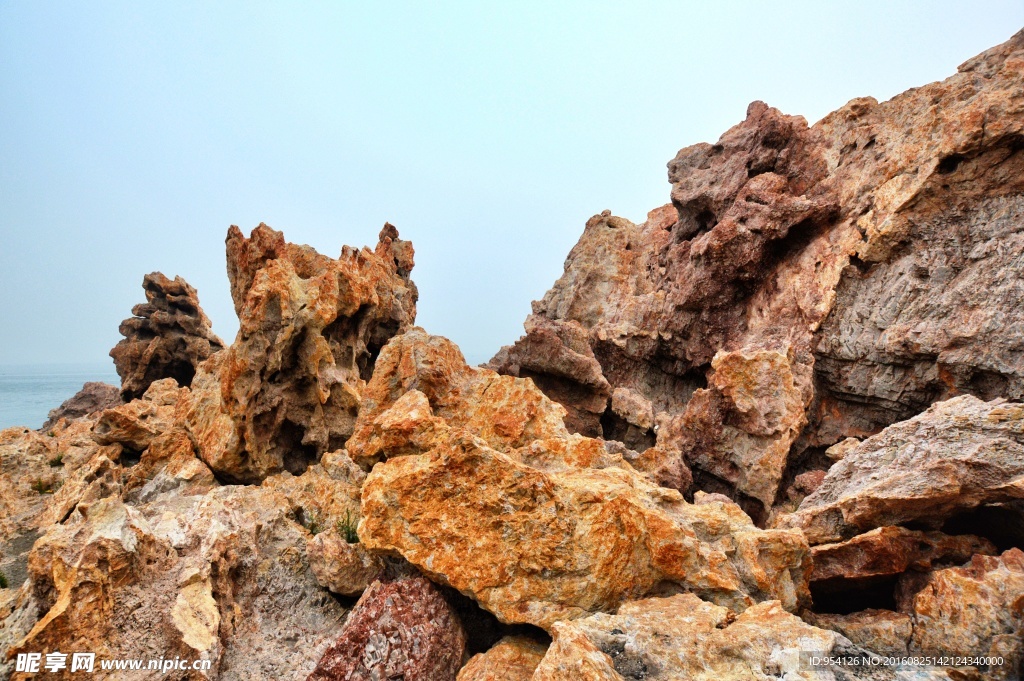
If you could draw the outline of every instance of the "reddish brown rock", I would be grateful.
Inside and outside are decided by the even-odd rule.
[[[812,548],[813,570],[811,576],[811,582],[841,579],[858,579],[896,575],[912,569],[922,572],[930,571],[934,565],[958,565],[967,561],[976,554],[992,555],[998,552],[994,544],[982,538],[968,535],[951,536],[938,532],[921,532],[898,527],[884,527],[866,533],[842,543],[820,545]]]
[[[122,382],[121,393],[127,401],[141,396],[153,381],[171,377],[181,386],[189,386],[199,364],[224,347],[222,341],[212,333],[210,322],[200,307],[196,290],[180,277],[170,280],[158,271],[145,276],[143,282],[147,303],[134,306],[131,312],[134,316],[123,321],[119,329],[124,338],[110,352]]]
[[[57,407],[49,412],[47,421],[40,427],[41,431],[45,432],[51,429],[60,419],[75,420],[89,416],[99,411],[116,407],[122,403],[120,391],[117,387],[100,382],[86,382],[80,391]]]
[[[438,681],[455,681],[465,650],[465,634],[457,617],[434,585],[422,577],[409,577],[392,581],[376,582],[365,591],[350,614],[338,639],[327,649],[314,670],[307,678],[311,681],[333,681],[339,679],[355,681],[373,681],[399,678]]]
[[[229,231],[227,242],[228,272],[240,328],[234,344],[206,371],[214,376],[200,379],[188,421],[199,445],[201,456],[215,471],[232,481],[256,482],[283,469],[298,474],[327,451],[340,449],[352,432],[364,383],[371,375],[378,352],[390,337],[407,329],[415,320],[416,287],[408,277],[413,266],[412,244],[399,240],[397,230],[386,224],[375,251],[344,247],[338,260],[320,254],[309,247],[286,243],[282,234],[262,224],[246,239],[236,226]]]
[[[574,356],[590,357],[581,344],[584,337],[598,365],[586,374],[605,377],[613,394],[624,387],[651,403],[657,422],[675,421],[673,433],[658,433],[658,444],[678,446],[694,468],[697,487],[728,492],[752,511],[773,504],[783,472],[805,448],[827,447],[849,436],[864,437],[960,393],[1019,400],[1024,394],[1024,340],[1012,330],[1024,325],[1024,292],[1019,277],[1024,238],[1019,228],[1024,210],[1024,88],[1024,32],[964,64],[956,75],[882,102],[857,98],[813,126],[755,101],[744,120],[713,143],[683,148],[669,165],[672,205],[654,210],[640,226],[606,213],[592,218],[566,261],[565,272],[533,310],[525,337],[495,357],[494,368],[513,374],[528,366],[538,385],[573,414],[588,414],[589,433],[600,423],[605,438],[637,437],[612,404],[600,415],[585,382],[574,378],[566,390],[563,368],[546,370],[543,357],[555,346],[544,329],[573,327]],[[794,398],[771,435],[733,403],[713,361],[718,354],[773,352],[789,357],[789,367],[764,386],[785,385]]]

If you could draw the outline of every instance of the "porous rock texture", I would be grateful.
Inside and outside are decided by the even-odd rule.
[[[550,397],[566,404],[570,429],[592,436],[632,431],[631,438],[674,448],[694,469],[697,488],[728,492],[756,516],[773,505],[789,469],[802,463],[816,451],[849,436],[865,437],[960,393],[1019,400],[1024,394],[1024,281],[1021,277],[1024,225],[1024,33],[968,61],[950,79],[916,88],[883,103],[857,98],[813,125],[755,101],[744,120],[715,143],[685,147],[669,164],[672,204],[655,210],[639,225],[606,212],[591,219],[567,260],[563,276],[534,307],[522,340],[496,354],[490,366],[505,374],[531,376]],[[616,409],[612,395],[624,388],[652,403],[654,428],[631,422]]]
[[[145,275],[143,282],[147,302],[132,307],[132,316],[121,323],[119,331],[124,338],[109,352],[122,381],[121,392],[126,401],[142,396],[153,381],[168,378],[174,378],[180,386],[189,386],[196,372],[197,366],[213,354],[223,348],[223,342],[212,332],[210,321],[200,307],[196,290],[179,276],[171,280],[158,271]]]
[[[466,643],[465,633],[457,616],[434,585],[424,577],[409,577],[400,579],[374,582],[363,594],[352,610],[339,637],[326,651],[307,681],[333,681],[340,679],[355,681],[383,681],[391,679],[429,679],[433,681],[454,681],[463,661]]]
[[[240,327],[235,341],[219,359],[202,370],[190,420],[203,460],[227,481],[256,482],[283,470],[298,474],[327,451],[339,450],[352,433],[363,387],[385,342],[414,323],[417,289],[409,278],[413,263],[413,245],[399,239],[396,228],[385,224],[375,250],[344,247],[337,260],[320,254],[309,247],[286,243],[282,234],[262,224],[247,238],[234,226],[227,236],[228,275]]]

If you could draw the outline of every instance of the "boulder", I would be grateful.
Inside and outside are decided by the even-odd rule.
[[[469,661],[459,672],[456,681],[531,681],[537,666],[545,655],[547,647],[531,639],[520,636],[510,636],[502,639],[486,652],[475,655]]]
[[[531,681],[618,681],[646,679],[652,681],[744,679],[759,680],[787,678],[829,681],[836,679],[898,679],[894,671],[868,668],[836,671],[836,667],[816,668],[806,665],[809,652],[820,656],[868,653],[838,633],[808,625],[773,601],[756,604],[740,614],[701,600],[692,594],[681,594],[665,598],[653,598],[623,604],[617,614],[600,614],[554,625],[552,643]],[[931,679],[944,679],[946,675],[934,675]]]
[[[122,403],[120,390],[115,386],[100,382],[86,382],[80,391],[57,407],[49,412],[47,421],[43,423],[39,430],[45,433],[53,428],[60,419],[71,421],[92,415],[96,412],[116,407]]]
[[[332,681],[336,679],[347,679],[351,681],[371,681],[400,678],[439,681],[454,681],[462,663],[466,643],[465,634],[458,618],[435,586],[421,575],[386,581],[376,581],[365,591],[351,612],[339,636],[326,650],[312,673],[307,677],[309,681]]]

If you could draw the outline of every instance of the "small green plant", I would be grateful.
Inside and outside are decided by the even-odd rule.
[[[49,466],[54,467],[61,467],[64,465],[63,462],[64,455],[61,453],[48,461]]]
[[[52,493],[51,485],[45,482],[40,478],[38,478],[32,483],[31,488],[39,494],[41,495],[43,494]]]
[[[9,586],[8,580],[5,574],[0,570],[0,588],[5,589]]]
[[[56,436],[55,435],[54,431],[50,430],[51,431],[48,431],[47,435],[52,438]]]
[[[358,521],[352,515],[350,510],[346,509],[344,518],[337,521],[336,526],[337,531],[347,542],[351,544],[359,542],[357,531]]]
[[[315,536],[325,529],[321,517],[315,512],[310,512],[307,523],[305,525],[309,532]]]

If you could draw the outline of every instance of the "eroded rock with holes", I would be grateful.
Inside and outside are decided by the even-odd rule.
[[[363,594],[351,612],[339,636],[325,651],[308,681],[332,681],[336,679],[348,679],[352,681],[372,681],[397,678],[454,681],[461,665],[466,643],[465,634],[457,616],[433,584],[420,575],[373,583]]]
[[[121,393],[128,401],[142,396],[153,381],[172,378],[181,386],[189,386],[199,364],[223,348],[223,343],[212,331],[210,321],[200,307],[196,290],[179,276],[171,280],[161,273],[155,272],[144,276],[143,283],[147,302],[133,307],[132,316],[121,323],[119,331],[124,338],[109,353],[122,380]]]
[[[50,411],[48,417],[39,430],[45,433],[50,430],[62,419],[69,421],[87,417],[100,411],[116,407],[122,403],[120,390],[115,386],[100,382],[86,382],[78,393],[64,401],[60,406]]]
[[[204,460],[227,481],[256,482],[284,469],[297,475],[326,452],[341,448],[352,432],[363,386],[372,373],[377,353],[389,338],[411,326],[415,318],[416,287],[409,278],[413,263],[413,249],[390,224],[384,227],[375,250],[344,247],[338,259],[322,255],[309,247],[286,243],[282,234],[262,224],[246,239],[236,226],[229,231],[227,242],[228,273],[240,328],[235,341],[208,371],[216,376],[201,379],[190,421]]]

